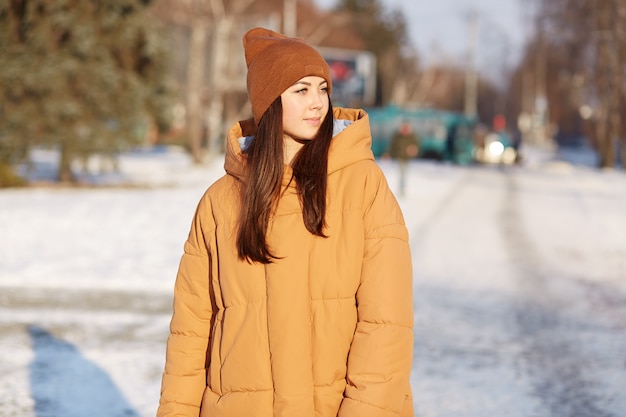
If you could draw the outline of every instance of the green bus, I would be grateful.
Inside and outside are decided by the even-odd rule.
[[[387,153],[391,139],[402,123],[408,123],[417,135],[420,143],[418,158],[426,158],[452,162],[465,165],[473,162],[475,150],[473,130],[478,120],[474,117],[467,117],[464,113],[428,108],[410,109],[391,105],[383,107],[365,108],[369,116],[373,138],[372,149],[375,156],[380,157]]]

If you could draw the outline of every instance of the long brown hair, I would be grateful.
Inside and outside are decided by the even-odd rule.
[[[279,258],[268,246],[266,238],[270,218],[279,200],[284,169],[282,114],[282,102],[279,96],[260,119],[255,136],[245,151],[247,158],[247,182],[243,186],[241,194],[241,206],[239,228],[237,238],[237,248],[239,258],[252,262],[267,264]],[[333,113],[332,104],[329,97],[329,110],[315,138],[305,142],[292,161],[293,177],[302,209],[304,225],[309,232],[318,236],[325,237],[323,229],[325,225],[328,153],[333,133]]]

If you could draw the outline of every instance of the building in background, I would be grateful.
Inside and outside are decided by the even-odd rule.
[[[372,52],[323,47],[318,49],[329,64],[330,68],[333,85],[332,97],[333,105],[359,108],[364,107],[373,106],[375,101],[376,91],[376,60],[375,56]]]

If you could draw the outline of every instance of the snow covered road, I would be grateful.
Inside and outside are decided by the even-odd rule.
[[[416,349],[413,378],[417,415],[442,417],[463,416],[575,416],[579,417],[622,416],[626,413],[626,281],[626,189],[621,174],[586,171],[574,172],[556,163],[533,169],[470,169],[465,172],[442,206],[413,236],[415,271]]]

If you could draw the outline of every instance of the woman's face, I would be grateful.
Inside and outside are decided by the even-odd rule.
[[[314,138],[318,131],[328,112],[329,108],[328,85],[326,80],[317,76],[307,76],[298,81],[284,92],[281,97],[283,112],[283,131],[285,135],[297,140],[310,140]]]

